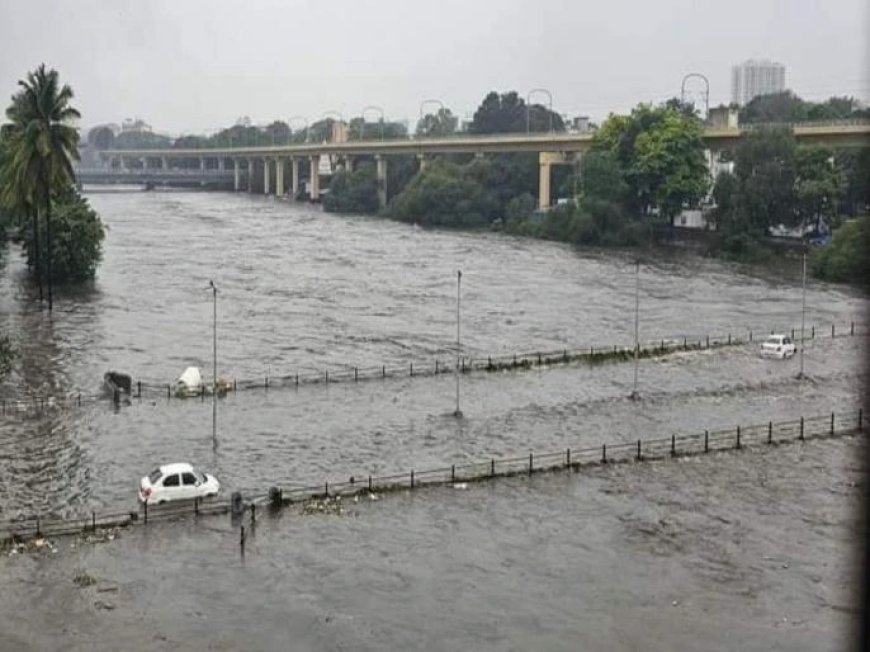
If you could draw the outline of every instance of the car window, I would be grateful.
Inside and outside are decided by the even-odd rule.
[[[148,477],[151,484],[155,484],[159,481],[162,476],[162,473],[159,468],[151,472]]]
[[[176,474],[167,477],[164,481],[163,484],[164,487],[175,487],[179,486],[179,476]]]
[[[792,342],[791,341],[790,338],[786,337],[783,341],[784,344],[788,344]]]
[[[195,485],[197,481],[195,475],[189,472],[187,472],[182,475],[182,480],[184,485]]]

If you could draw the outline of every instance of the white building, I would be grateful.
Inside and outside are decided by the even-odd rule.
[[[767,60],[748,60],[740,64],[732,67],[731,88],[731,102],[743,107],[757,96],[781,92],[785,90],[785,68],[782,64]]]

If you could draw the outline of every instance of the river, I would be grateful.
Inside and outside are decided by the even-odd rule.
[[[466,356],[632,343],[636,267],[631,253],[580,251],[565,245],[487,233],[430,231],[378,218],[328,215],[317,207],[244,194],[177,192],[92,193],[88,198],[108,226],[104,260],[93,285],[73,291],[57,290],[53,316],[38,309],[18,249],[8,249],[0,276],[0,318],[21,352],[14,373],[0,388],[3,398],[98,393],[104,370],[118,369],[144,379],[170,382],[189,364],[211,371],[213,302],[208,280],[217,284],[219,373],[241,378],[450,360],[456,328],[456,269],[462,269],[462,339]],[[67,514],[133,504],[137,479],[160,461],[187,459],[214,471],[226,490],[262,491],[272,484],[302,484],[369,473],[399,472],[500,455],[544,452],[637,438],[856,409],[865,377],[858,362],[866,350],[866,337],[830,339],[829,328],[862,321],[868,302],[847,288],[811,282],[807,291],[807,324],[818,324],[819,336],[808,343],[805,365],[811,381],[797,382],[798,358],[782,362],[760,360],[754,346],[692,352],[640,362],[640,403],[627,400],[633,384],[633,364],[573,365],[462,377],[462,420],[453,418],[455,384],[447,375],[240,392],[220,400],[214,442],[210,403],[150,397],[115,410],[107,399],[72,409],[7,414],[0,422],[0,518],[33,513]],[[797,270],[755,270],[691,256],[644,253],[640,277],[640,338],[784,330],[801,324],[801,290]]]

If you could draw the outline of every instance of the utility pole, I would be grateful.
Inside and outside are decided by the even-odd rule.
[[[804,344],[806,300],[806,252],[804,252],[802,258],[802,304],[801,327],[800,358],[800,370],[797,378],[804,378]]]

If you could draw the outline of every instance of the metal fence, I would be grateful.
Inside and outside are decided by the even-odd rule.
[[[264,390],[343,382],[352,383],[392,378],[425,377],[455,373],[456,357],[446,356],[425,361],[373,366],[356,366],[349,364],[321,371],[311,371],[271,374],[256,378],[233,379],[227,391]],[[460,373],[507,371],[574,363],[598,364],[634,360],[635,346],[610,344],[507,354],[460,356]],[[790,333],[793,340],[799,345],[800,328],[781,328],[697,336],[675,335],[644,340],[639,347],[637,356],[641,359],[666,355],[683,351],[694,351],[746,345],[760,342],[768,332]],[[75,408],[105,400],[107,394],[70,393],[64,396],[42,396],[0,399],[0,416],[24,414],[58,408]],[[857,321],[827,326],[806,325],[805,338],[809,340],[870,335],[870,327]],[[171,383],[140,379],[133,382],[131,398],[178,398]],[[207,393],[200,393],[197,397],[204,401]]]
[[[58,536],[96,531],[101,528],[146,525],[150,521],[203,515],[232,513],[239,516],[246,512],[255,520],[258,509],[267,506],[274,510],[293,503],[422,488],[426,486],[485,481],[491,479],[569,469],[580,472],[584,467],[622,463],[652,461],[681,456],[703,455],[711,452],[787,444],[812,439],[864,433],[863,408],[853,412],[802,417],[789,421],[760,423],[729,428],[590,447],[541,453],[505,458],[496,458],[421,470],[414,469],[390,475],[362,475],[339,481],[326,481],[316,485],[290,488],[272,487],[268,492],[247,497],[245,502],[239,493],[228,499],[187,502],[169,507],[150,507],[143,505],[132,511],[115,510],[68,518],[35,515],[9,520],[0,520],[0,543],[20,541],[30,537]]]

